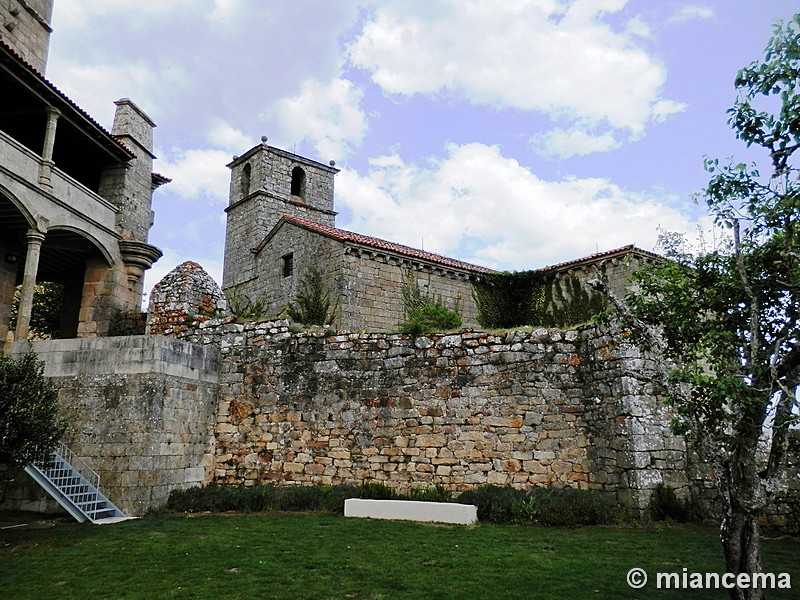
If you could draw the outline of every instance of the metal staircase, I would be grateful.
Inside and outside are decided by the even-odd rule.
[[[80,522],[88,520],[95,524],[104,524],[130,519],[104,495],[99,490],[100,476],[63,444],[60,442],[50,461],[45,463],[25,466],[25,471],[38,483],[63,507]]]

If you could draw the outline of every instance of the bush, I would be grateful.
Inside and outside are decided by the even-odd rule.
[[[290,303],[287,307],[288,316],[295,321],[306,326],[323,326],[333,324],[338,315],[339,301],[332,302],[329,287],[325,282],[321,271],[315,267],[310,267],[302,283],[302,288],[296,296],[296,305]]]
[[[456,500],[460,503],[471,504],[477,506],[477,515],[479,520],[497,523],[512,523],[520,513],[519,507],[526,502],[528,495],[526,491],[513,488],[509,486],[483,486],[478,488],[461,493]]]
[[[118,310],[113,313],[109,325],[108,336],[122,336],[141,335],[145,333],[147,320],[147,313],[135,310]]]
[[[694,511],[690,500],[678,498],[673,489],[662,484],[658,484],[654,489],[649,502],[650,513],[654,520],[659,521],[671,520],[679,522],[687,522],[692,520]]]
[[[167,502],[167,510],[175,512],[260,512],[277,511],[294,512],[323,511],[343,515],[345,500],[349,498],[372,499],[393,499],[438,502],[453,502],[452,493],[440,484],[431,487],[414,489],[407,494],[400,494],[390,487],[378,482],[368,482],[358,486],[345,484],[334,486],[286,486],[258,485],[247,487],[224,486],[215,484],[183,490],[173,490]],[[532,488],[529,492],[507,486],[484,486],[459,494],[457,502],[476,505],[479,520],[484,522],[503,523],[522,523],[563,526],[595,525],[610,522],[611,511],[596,493],[567,487],[559,489]]]
[[[269,301],[267,294],[261,294],[252,300],[247,296],[241,293],[238,286],[233,286],[226,291],[226,300],[228,309],[233,317],[239,322],[255,321],[265,318]]]
[[[0,355],[0,462],[5,462],[10,465],[23,466],[47,461],[66,428],[66,424],[59,416],[58,393],[51,379],[44,376],[44,365],[32,350],[16,359]]]
[[[423,306],[411,313],[404,322],[400,324],[400,329],[402,333],[418,336],[428,332],[445,331],[456,329],[460,327],[462,323],[461,317],[454,311],[449,309],[438,300],[433,303]]]
[[[322,486],[321,490],[322,494],[320,502],[320,510],[336,514],[344,514],[344,504],[346,499],[358,497],[356,486],[344,484],[333,486]]]
[[[529,492],[505,486],[484,486],[463,493],[457,498],[457,502],[476,505],[479,520],[497,523],[537,523],[545,525],[573,526],[602,524],[610,521],[611,511],[603,499],[593,492],[565,487],[560,489],[550,488],[532,488]]]
[[[452,492],[446,489],[444,485],[441,484],[437,484],[427,488],[416,488],[411,490],[405,497],[409,500],[415,501],[438,502],[451,502],[453,498]]]
[[[419,287],[414,277],[413,272],[409,271],[403,284],[402,291],[403,295],[405,320],[399,326],[402,333],[418,336],[428,332],[453,330],[461,326],[462,320],[457,311],[448,308],[439,296],[429,294],[422,291]]]
[[[369,482],[360,485],[355,488],[357,498],[364,499],[399,499],[400,495],[392,488],[381,483]]]
[[[211,483],[205,486],[172,491],[167,501],[166,510],[173,512],[259,512],[276,511],[291,512],[324,511],[342,514],[345,498],[359,497],[357,488],[349,485],[331,486],[286,486],[258,485],[245,487],[226,486]]]
[[[597,525],[611,522],[611,510],[604,500],[597,494],[590,491],[573,489],[568,486],[560,489],[550,489],[534,492],[536,499],[535,520],[542,525],[561,526]]]

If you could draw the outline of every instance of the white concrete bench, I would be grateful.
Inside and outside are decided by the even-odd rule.
[[[344,513],[345,517],[357,517],[379,519],[406,520],[424,522],[451,523],[455,524],[472,525],[477,523],[477,507],[473,505],[416,501],[392,500],[346,499]]]

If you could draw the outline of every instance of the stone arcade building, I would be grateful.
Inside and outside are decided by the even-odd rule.
[[[148,243],[148,233],[152,224],[151,191],[168,180],[152,172],[152,130],[155,125],[143,111],[127,98],[118,101],[112,130],[110,134],[44,77],[48,52],[53,0],[4,1],[0,10],[0,84],[0,296],[0,342],[6,341],[15,289],[21,284],[18,316],[13,339],[27,339],[35,283],[47,281],[63,284],[64,299],[60,329],[62,337],[90,337],[106,334],[114,311],[136,309],[141,305],[143,272],[161,256],[161,251]]]

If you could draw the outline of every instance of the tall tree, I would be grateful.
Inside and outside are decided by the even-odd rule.
[[[44,365],[32,351],[16,359],[0,355],[0,461],[9,465],[24,466],[32,463],[46,461],[51,455],[53,449],[65,431],[66,425],[59,415],[58,394],[52,380],[44,376]]]
[[[735,81],[738,97],[728,114],[730,127],[747,146],[766,150],[770,167],[762,174],[756,165],[706,158],[705,166],[711,177],[707,187],[698,194],[706,203],[716,225],[724,231],[723,242],[697,253],[687,251],[679,236],[661,236],[670,260],[637,273],[634,290],[624,301],[612,298],[639,340],[666,356],[662,373],[678,415],[675,427],[693,436],[704,458],[713,466],[724,510],[721,535],[728,573],[754,573],[762,571],[759,519],[777,492],[787,488],[783,466],[790,426],[797,421],[797,393],[800,382],[800,189],[797,158],[800,147],[800,14],[776,25],[763,59],[740,70]],[[763,598],[763,589],[731,589],[732,599]]]

